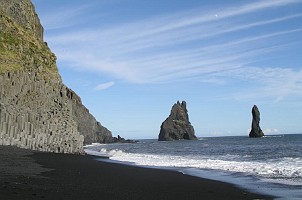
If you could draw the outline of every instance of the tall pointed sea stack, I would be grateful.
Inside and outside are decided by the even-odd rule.
[[[249,137],[253,138],[258,137],[263,137],[264,135],[264,134],[261,129],[259,124],[260,122],[260,113],[256,105],[254,105],[252,109],[252,114],[253,118],[252,121],[252,125],[251,129],[252,128],[249,134]]]
[[[177,103],[173,105],[171,112],[168,118],[162,123],[160,133],[158,139],[160,141],[164,141],[179,140],[183,139],[190,140],[195,140],[197,139],[195,135],[194,129],[189,120],[188,112],[186,106],[186,102],[184,101],[180,104],[179,100]]]
[[[42,151],[66,153],[83,153],[83,144],[95,142],[109,142],[113,140],[111,132],[101,125],[89,112],[87,108],[83,105],[79,96],[64,85],[56,65],[56,57],[51,51],[43,40],[43,28],[33,5],[30,0],[0,0],[0,112],[0,145],[12,145],[25,148]]]

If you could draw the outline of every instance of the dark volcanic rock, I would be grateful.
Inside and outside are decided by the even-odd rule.
[[[260,113],[256,105],[254,105],[252,109],[252,113],[253,117],[252,122],[252,128],[249,134],[249,137],[255,138],[256,137],[263,137],[264,135],[264,134],[261,129],[259,125],[260,121]]]
[[[135,140],[133,140],[122,138],[119,134],[118,137],[113,137],[112,141],[110,142],[113,143],[136,143],[139,141]]]
[[[173,105],[171,112],[168,118],[162,123],[160,133],[158,139],[160,141],[164,141],[179,140],[183,139],[190,140],[195,140],[197,139],[195,135],[194,129],[190,122],[189,121],[188,112],[186,106],[186,102],[184,101],[180,104],[178,101],[177,103]]]

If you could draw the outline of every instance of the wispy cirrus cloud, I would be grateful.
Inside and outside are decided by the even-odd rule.
[[[115,86],[115,82],[111,81],[112,82],[108,82],[100,84],[95,87],[95,90],[101,91],[99,90],[105,90],[113,86],[114,84]]]
[[[42,23],[46,30],[46,31],[60,29],[70,27],[75,25],[81,22],[81,16],[89,6],[85,5],[86,6],[76,7],[67,7],[59,8],[54,12],[49,12],[49,13],[45,15],[41,15],[40,18],[42,19]]]
[[[283,100],[289,96],[302,96],[302,69],[280,68],[275,68],[267,67],[263,68],[255,67],[243,67],[223,72],[217,76],[221,76],[228,77],[233,79],[250,83],[248,87],[245,87],[245,90],[234,94],[233,97],[238,100],[245,100],[250,99],[254,100],[259,99],[265,99],[269,98],[274,97],[273,102],[277,103]],[[213,75],[211,77],[217,77]]]
[[[256,81],[263,84],[262,91],[263,95],[271,95],[277,99],[281,99],[290,94],[302,95],[301,88],[300,75],[300,71],[291,66],[255,65],[254,63],[270,58],[272,60],[282,53],[292,49],[296,42],[291,39],[295,38],[301,41],[302,24],[294,23],[290,26],[291,22],[302,18],[301,12],[291,12],[286,15],[279,15],[279,12],[289,6],[301,5],[301,1],[295,0],[275,0],[273,1],[257,1],[252,3],[209,10],[202,10],[197,9],[135,21],[110,26],[105,29],[91,28],[86,27],[76,30],[45,36],[47,40],[58,56],[59,61],[66,63],[73,67],[109,74],[115,77],[135,83],[156,83],[173,81],[196,80],[209,84],[228,84],[228,79],[233,79],[251,82]],[[258,15],[264,17],[254,17]],[[279,77],[280,72],[283,76]]]

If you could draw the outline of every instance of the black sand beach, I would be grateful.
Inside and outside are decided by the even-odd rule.
[[[0,146],[0,200],[31,199],[90,199],[160,199],[229,199],[273,199],[272,197],[251,193],[238,188],[226,183],[193,177],[172,171],[154,169],[150,169],[105,162],[96,161],[94,156],[71,155],[63,154],[43,153],[20,149],[13,147]]]

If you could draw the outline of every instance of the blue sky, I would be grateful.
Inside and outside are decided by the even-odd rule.
[[[256,103],[261,113],[261,126],[266,134],[275,134],[302,133],[302,0],[263,0],[259,1],[235,0],[224,1],[220,0],[203,1],[197,0],[94,0],[90,1],[78,0],[32,0],[45,30],[45,40],[58,58],[57,64],[64,83],[80,95],[84,104],[99,121],[116,135],[134,139],[157,138],[161,124],[169,114],[172,106],[177,100],[186,100],[191,121],[197,136],[248,135],[251,124],[251,108]]]

